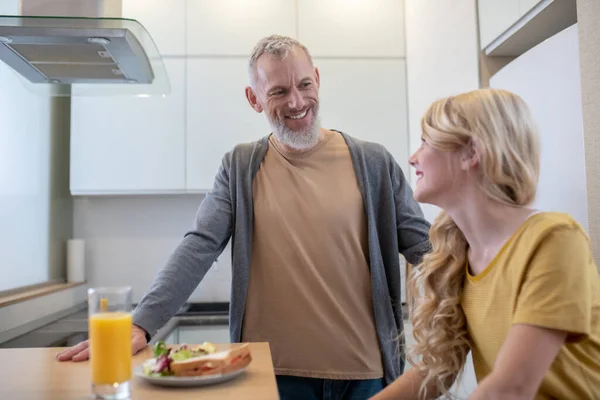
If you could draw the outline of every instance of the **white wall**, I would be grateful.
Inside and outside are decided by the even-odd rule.
[[[64,194],[66,188],[68,194],[68,165],[61,157],[68,156],[68,141],[62,139],[54,141],[60,135],[68,137],[61,112],[68,109],[63,101],[40,96],[27,90],[16,73],[0,61],[0,222],[0,251],[2,255],[0,289],[38,283],[64,274],[63,236],[71,231],[70,205]],[[19,327],[69,308],[85,301],[85,287],[82,286],[0,308],[0,341],[7,340],[20,333]],[[19,0],[0,0],[0,14],[15,15],[19,12]]]
[[[411,155],[420,145],[421,130],[420,120],[430,103],[439,98],[479,88],[479,78],[477,32],[477,22],[475,0],[405,0],[408,99],[409,119],[409,143]],[[423,210],[427,218],[432,221],[440,210],[436,207],[424,204]],[[412,167],[409,175],[413,186],[416,179]]]
[[[48,170],[50,154],[50,101],[27,92],[14,70],[0,62],[0,87],[3,94],[0,99],[0,186],[0,252],[2,259],[0,266],[0,291],[47,281],[49,277],[48,259],[49,255],[49,183]]]
[[[537,194],[532,206],[542,210],[565,212],[573,216],[589,233],[586,173],[579,52],[578,25],[573,25],[534,47],[507,65],[490,79],[490,86],[508,90],[520,95],[529,106],[537,126],[540,139],[540,175]]]
[[[405,0],[408,99],[409,117],[409,143],[411,154],[420,147],[421,135],[420,120],[430,103],[439,98],[479,88],[479,77],[476,9],[475,0]],[[456,383],[452,391],[458,398],[467,398],[476,386],[474,371],[471,357],[469,356],[462,381]],[[433,205],[421,204],[426,217],[430,222],[438,215],[439,209]],[[411,167],[410,177],[412,186],[417,179]],[[409,333],[407,339],[408,346],[414,341]]]
[[[19,0],[0,0],[0,15],[18,15],[19,13]]]
[[[90,286],[105,286],[129,284],[133,286],[133,301],[138,302],[158,272],[165,264],[184,234],[191,228],[198,207],[203,195],[173,195],[171,196],[137,196],[76,198],[74,202],[74,237],[86,239],[86,275]],[[229,301],[231,274],[230,250],[228,245],[216,264],[212,267],[191,297],[189,301]]]

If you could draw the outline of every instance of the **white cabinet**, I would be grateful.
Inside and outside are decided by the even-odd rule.
[[[539,3],[543,0],[519,0],[519,10],[520,16],[523,16]]]
[[[191,191],[204,191],[211,188],[219,166],[225,153],[233,148],[236,144],[255,140],[267,135],[270,131],[268,123],[264,114],[258,114],[250,106],[245,96],[245,88],[248,84],[247,60],[243,58],[229,58],[215,59],[188,59],[187,72],[187,139],[186,150],[187,172],[187,189]]]
[[[201,344],[204,342],[210,342],[215,344],[230,343],[230,338],[229,327],[226,325],[204,325],[200,326],[180,326],[177,328],[178,344]]]
[[[358,138],[383,144],[408,175],[408,153],[407,96],[404,60],[330,60],[316,59],[315,64],[320,73],[321,83],[320,94],[322,123],[325,128],[339,130]]]
[[[274,33],[296,37],[296,2],[291,0],[187,0],[187,55],[234,55],[249,56],[257,41],[263,37]]]
[[[176,55],[185,55],[185,22],[186,0],[175,0],[171,1],[157,0],[122,0],[122,12],[124,18],[130,18],[138,20],[148,31],[151,36],[154,40],[159,52],[163,56]]]
[[[149,193],[185,191],[185,97],[184,92],[185,60],[175,59],[165,59],[164,63],[168,73],[171,85],[171,94],[164,97],[154,95],[147,98],[133,96],[93,97],[73,97],[71,109],[71,147],[70,184],[72,194],[119,193]]]
[[[322,75],[322,115],[326,127],[343,130],[352,135],[384,144],[405,169],[408,154],[407,139],[403,0],[348,1],[344,0],[176,0],[169,2],[158,0],[123,0],[123,16],[138,19],[153,37],[162,56],[171,85],[171,93],[165,97],[154,95],[146,98],[129,96],[76,97],[72,98],[71,151],[71,191],[73,195],[203,192],[211,189],[223,156],[237,144],[256,140],[269,134],[271,130],[265,115],[256,113],[247,102],[244,91],[248,83],[248,58],[258,39],[273,33],[297,37],[308,46]]]
[[[499,56],[518,57],[537,45],[546,40],[577,22],[577,6],[575,0],[478,0],[480,46],[487,56]]]
[[[478,0],[478,6],[480,33],[480,43],[482,49],[486,47],[506,30],[521,17],[520,6],[521,0]]]
[[[404,42],[404,13],[403,0],[379,0],[359,1],[337,0],[299,0],[298,5],[298,37],[308,48],[313,56],[354,57],[403,57],[405,53]]]

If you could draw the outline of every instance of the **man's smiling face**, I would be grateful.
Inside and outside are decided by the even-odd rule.
[[[255,104],[250,103],[257,112],[264,111],[276,138],[281,144],[293,150],[301,151],[309,149],[318,143],[320,136],[320,124],[318,116],[318,100],[319,78],[318,72],[302,48],[295,47],[284,58],[278,58],[266,53],[259,58],[256,65],[255,94]]]

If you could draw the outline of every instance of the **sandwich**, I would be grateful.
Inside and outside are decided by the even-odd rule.
[[[249,348],[249,344],[245,344],[228,350],[186,359],[186,360],[172,362],[169,367],[175,376],[201,376],[219,374],[228,374],[244,368],[249,365],[252,360]]]
[[[154,348],[154,352],[155,358],[146,361],[143,365],[143,371],[145,375],[157,377],[158,376],[201,376],[231,373],[246,367],[252,360],[249,348],[249,343],[223,351],[217,352],[214,345],[206,342],[197,346],[193,346],[183,345],[177,348],[173,347],[168,347],[162,342],[158,342]]]

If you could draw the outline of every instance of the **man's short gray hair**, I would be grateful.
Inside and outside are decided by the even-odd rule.
[[[283,59],[288,55],[290,51],[297,47],[303,49],[312,65],[313,62],[310,53],[306,47],[297,40],[291,37],[274,34],[263,38],[257,43],[252,52],[249,62],[249,74],[251,86],[254,87],[256,78],[256,65],[259,58],[266,53],[279,59]]]

